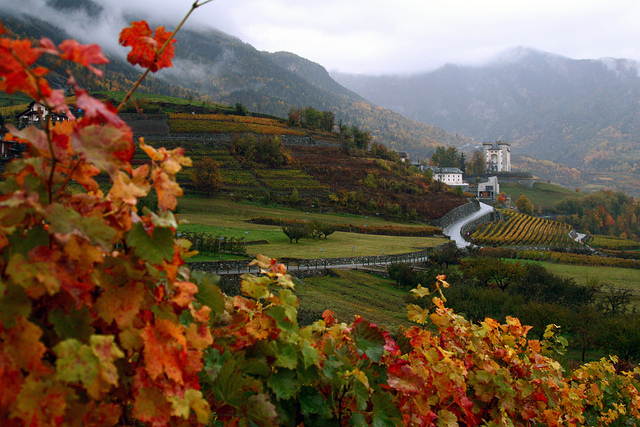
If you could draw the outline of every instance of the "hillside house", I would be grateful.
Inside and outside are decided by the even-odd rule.
[[[29,104],[28,108],[17,116],[17,119],[20,129],[32,125],[41,126],[41,121],[47,120],[48,116],[52,122],[67,121],[69,119],[65,113],[50,112],[44,105],[34,101]]]
[[[433,173],[433,179],[441,182],[448,185],[453,186],[461,186],[466,185],[462,178],[463,173],[460,169],[452,167],[445,167],[429,166],[425,169],[430,169]]]
[[[483,148],[486,164],[486,170],[489,172],[511,172],[510,143],[505,141],[498,141],[494,143],[490,142],[483,142]]]

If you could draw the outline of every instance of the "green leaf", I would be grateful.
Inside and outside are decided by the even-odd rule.
[[[278,399],[289,399],[295,396],[298,390],[299,385],[297,381],[297,376],[296,372],[288,369],[278,369],[278,371],[267,380],[267,385],[276,395]]]
[[[51,274],[51,267],[48,263],[42,262],[30,262],[22,255],[18,253],[12,256],[7,264],[5,272],[12,281],[26,289],[30,288],[33,284],[39,284],[43,285],[49,294],[52,295],[58,292],[61,285],[58,277]]]
[[[55,332],[61,339],[75,338],[84,342],[88,342],[90,337],[95,331],[91,324],[91,314],[88,307],[84,306],[79,310],[75,310],[71,309],[69,313],[65,313],[62,309],[57,308],[49,312],[48,318],[49,322],[53,324]]]
[[[296,324],[288,320],[285,307],[279,305],[275,305],[270,307],[266,310],[267,314],[273,318],[276,322],[277,327],[282,330],[289,332],[296,332],[298,328]]]
[[[108,225],[100,218],[88,217],[80,217],[75,224],[76,228],[89,238],[92,243],[100,246],[106,250],[109,250],[116,233],[115,230]]]
[[[90,347],[75,339],[67,339],[56,345],[53,349],[58,357],[56,361],[56,378],[62,381],[70,383],[81,382],[85,384],[89,384],[93,382],[98,373],[98,359],[92,352]]]
[[[379,328],[364,320],[355,322],[352,333],[356,346],[360,352],[364,353],[367,357],[375,362],[379,362],[384,353],[384,348],[385,340],[383,335]]]
[[[317,349],[312,346],[310,342],[306,340],[302,342],[301,349],[302,354],[303,358],[303,361],[305,368],[314,365],[318,362],[319,358],[319,354]]]
[[[172,230],[165,228],[154,228],[152,237],[146,232],[142,223],[136,223],[128,233],[126,239],[126,244],[135,249],[134,252],[140,258],[153,264],[160,264],[164,261],[169,261],[173,259],[174,252],[173,241],[173,234]]]
[[[394,397],[388,393],[373,393],[372,397],[373,409],[371,426],[388,427],[402,425],[402,414],[395,401],[393,401]]]
[[[47,213],[46,217],[50,225],[50,232],[54,233],[67,234],[77,230],[94,244],[99,245],[106,250],[110,249],[112,240],[115,236],[115,231],[100,218],[94,217],[84,217],[75,211],[55,202],[47,208]]]
[[[209,307],[215,315],[216,314],[221,313],[224,309],[224,297],[218,286],[211,281],[213,280],[218,281],[220,277],[199,271],[192,271],[191,278],[192,282],[196,284],[198,288],[198,292],[195,296],[195,299],[202,304]]]
[[[355,413],[357,414],[353,414],[349,421],[350,425],[360,427],[360,426],[364,427],[369,425],[367,422],[365,415],[361,413]]]
[[[47,207],[46,213],[46,217],[49,223],[51,233],[67,234],[73,231],[75,227],[75,221],[81,216],[76,211],[69,209],[58,203],[54,203]]]
[[[301,389],[298,397],[301,412],[305,415],[318,414],[323,417],[327,418],[331,417],[331,412],[327,403],[322,395],[317,388],[306,386]]]
[[[21,317],[27,318],[31,311],[31,301],[26,292],[22,287],[15,285],[6,285],[0,281],[0,323],[6,328],[12,328],[14,325],[16,317],[20,316]]]
[[[438,411],[438,417],[436,421],[436,427],[459,427],[458,420],[456,415],[445,409],[441,409],[443,410]]]
[[[271,403],[267,394],[257,394],[249,397],[249,407],[251,408],[251,412],[250,416],[261,424],[266,425],[275,424],[278,414],[275,406]]]
[[[19,253],[25,256],[33,249],[40,246],[46,246],[49,244],[50,234],[41,226],[37,226],[27,230],[25,235],[19,232],[15,233],[10,236],[10,249],[13,254]]]
[[[276,359],[274,363],[275,366],[282,367],[289,369],[296,369],[298,362],[298,357],[296,353],[296,350],[292,344],[284,344],[275,342],[276,349],[275,350]]]

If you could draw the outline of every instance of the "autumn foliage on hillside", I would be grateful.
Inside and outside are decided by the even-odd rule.
[[[413,292],[416,298],[431,298],[431,306],[409,305],[408,317],[419,325],[399,332],[397,342],[384,330],[358,316],[352,324],[341,323],[329,312],[309,327],[299,327],[292,279],[277,261],[260,256],[254,261],[262,270],[261,276],[244,275],[241,286],[242,296],[226,297],[204,273],[190,272],[184,261],[189,255],[189,242],[175,237],[178,221],[173,211],[182,192],[174,178],[183,166],[191,165],[181,149],[154,148],[138,142],[151,161],[134,169],[130,163],[135,148],[131,131],[117,115],[114,107],[93,98],[76,85],[76,106],[85,112],[82,118],[18,130],[11,127],[5,138],[27,145],[24,155],[6,165],[0,187],[0,419],[2,426],[79,425],[424,425],[629,425],[640,417],[637,372],[617,375],[610,360],[588,364],[568,374],[551,356],[564,347],[555,327],[550,327],[543,341],[527,339],[528,327],[510,317],[504,325],[490,319],[474,325],[445,307],[441,289],[449,286],[441,275],[432,290],[418,286]],[[57,46],[45,39],[36,45],[4,35],[0,40],[0,87],[7,92],[23,91],[50,110],[70,112],[61,91],[51,90],[46,79],[48,70],[33,64],[44,54],[92,68],[106,61],[98,47],[66,42]],[[163,40],[152,38],[145,24],[135,23],[125,38],[135,52],[132,59],[151,70],[170,64],[170,50],[163,50],[164,30],[156,30]],[[136,210],[137,201],[154,190],[158,198],[158,212]],[[103,192],[94,178],[101,173],[110,176],[110,190]],[[70,182],[81,184],[83,192],[67,192]]]

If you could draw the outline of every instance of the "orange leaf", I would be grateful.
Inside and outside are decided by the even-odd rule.
[[[66,40],[61,43],[59,47],[61,51],[61,58],[77,63],[86,67],[97,75],[102,77],[103,72],[92,65],[100,65],[108,63],[109,61],[102,53],[100,48],[97,44],[83,45],[74,40]]]
[[[113,178],[113,184],[109,192],[108,196],[111,200],[116,201],[121,200],[121,201],[130,205],[135,206],[138,198],[146,196],[149,191],[151,186],[147,179],[149,172],[148,165],[144,165],[132,171],[131,178],[125,173],[123,171],[119,171]]]
[[[163,210],[174,210],[177,204],[177,197],[182,196],[183,192],[179,185],[163,171],[157,168],[155,168],[152,173],[153,184],[157,194],[158,200],[158,206]]]
[[[150,377],[155,380],[163,373],[170,379],[181,385],[184,384],[183,375],[183,367],[186,356],[187,343],[184,335],[182,326],[163,319],[156,319],[154,326],[147,324],[141,334],[144,344],[144,356],[146,369]]]
[[[146,291],[144,285],[140,283],[130,285],[126,285],[121,287],[104,283],[102,287],[104,291],[99,297],[96,302],[95,307],[96,312],[103,320],[109,324],[115,320],[116,324],[123,329],[131,326],[136,316],[140,310],[140,306],[144,298]]]
[[[119,42],[121,45],[132,48],[127,57],[128,62],[134,65],[138,64],[145,68],[149,68],[153,73],[163,68],[172,67],[172,59],[174,55],[174,46],[175,40],[170,41],[162,53],[158,55],[159,51],[165,44],[172,34],[164,30],[164,26],[156,27],[155,36],[146,21],[138,21],[132,22],[130,27],[123,29],[120,35]]]

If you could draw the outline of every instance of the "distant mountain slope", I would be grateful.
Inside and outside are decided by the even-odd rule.
[[[529,49],[519,48],[507,52],[495,61],[483,67],[468,67],[448,65],[432,72],[410,76],[375,76],[331,74],[338,82],[375,103],[403,114],[412,119],[428,123],[481,141],[508,140],[512,142],[512,151],[575,166],[604,170],[640,170],[640,88],[639,65],[632,61],[620,59],[592,60],[575,60]]]
[[[413,121],[397,113],[375,105],[334,81],[322,66],[290,53],[283,52],[273,53],[261,52],[236,38],[217,31],[199,31],[187,30],[179,35],[179,42],[176,46],[177,57],[174,68],[165,74],[169,80],[185,87],[192,88],[218,102],[232,104],[240,102],[251,110],[286,117],[290,108],[308,107],[335,112],[337,120],[368,130],[381,142],[396,150],[408,151],[414,156],[423,158],[431,152],[436,145],[460,145],[471,139],[448,134],[442,130],[426,124]]]
[[[183,29],[178,35],[174,68],[162,71],[146,83],[141,90],[235,105],[238,101],[251,110],[286,117],[290,108],[311,107],[324,111],[328,110],[336,113],[336,119],[369,131],[380,142],[395,150],[409,152],[413,158],[424,158],[431,153],[436,145],[462,145],[471,139],[449,134],[441,129],[408,119],[397,113],[373,104],[334,81],[322,66],[295,55],[283,52],[273,53],[261,52],[237,38],[215,30],[192,29]],[[128,88],[139,72],[112,55],[113,62],[106,67],[106,81],[101,82],[88,75],[80,76],[82,84],[95,90],[120,90]],[[9,28],[17,28],[16,33],[34,37],[47,36],[58,42],[68,37],[63,30],[37,18],[14,19],[8,16],[9,10],[0,5],[0,15]],[[77,19],[80,14],[90,21],[100,20],[104,12],[94,2],[47,0],[48,5]],[[84,43],[93,43],[89,33]],[[74,22],[64,23],[65,28],[73,26]],[[169,23],[166,28],[171,28],[177,23]],[[133,19],[145,19],[141,15]]]

